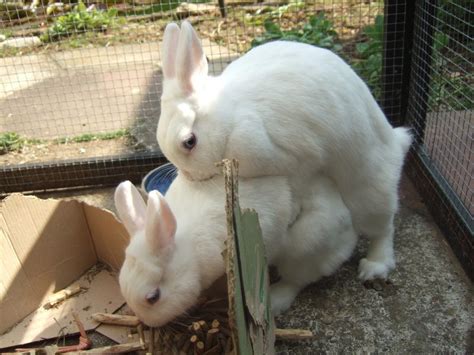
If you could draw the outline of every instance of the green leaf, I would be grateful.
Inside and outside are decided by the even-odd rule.
[[[83,2],[79,2],[77,6],[76,6],[74,10],[78,12],[85,11],[87,10],[86,6]]]
[[[281,30],[278,25],[274,23],[270,20],[266,20],[264,23],[264,27],[266,31],[270,34],[276,34],[280,35],[282,34]]]

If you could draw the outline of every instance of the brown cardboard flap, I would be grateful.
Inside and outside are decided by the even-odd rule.
[[[24,316],[27,310],[31,310],[36,308],[35,298],[30,295],[31,286],[25,273],[21,268],[21,264],[17,257],[9,239],[4,232],[5,221],[3,220],[3,216],[0,215],[0,306],[0,325],[1,333],[10,325],[14,324]]]
[[[78,329],[73,319],[72,312],[78,313],[80,319],[86,330],[96,328],[99,324],[92,319],[92,314],[99,312],[112,313],[117,309],[123,305],[124,301],[120,293],[119,286],[116,277],[106,270],[91,270],[72,285],[80,285],[83,291],[77,295],[67,299],[57,306],[49,309],[39,308],[25,318],[10,331],[0,337],[0,348],[15,346],[25,344],[43,339],[55,338],[64,335],[77,333]]]
[[[90,231],[97,255],[98,259],[104,263],[110,266],[113,270],[118,271],[122,264],[125,256],[124,252],[129,242],[129,236],[124,226],[120,223],[112,212],[83,203],[84,213],[87,219]]]
[[[0,205],[1,253],[2,263],[10,264],[0,274],[0,314],[2,321],[0,325],[0,334],[31,312],[44,301],[45,297],[66,287],[97,262],[87,222],[80,203],[76,201],[43,200],[30,196],[24,196],[20,194],[13,194],[5,199]]]

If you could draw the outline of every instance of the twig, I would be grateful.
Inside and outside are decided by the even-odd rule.
[[[277,339],[284,340],[303,340],[315,338],[312,332],[308,330],[300,329],[276,329],[275,331],[275,335]]]
[[[140,320],[135,316],[131,316],[115,314],[103,313],[95,313],[91,316],[95,321],[106,324],[117,325],[130,326],[132,327],[137,326],[140,324]]]
[[[43,305],[44,309],[49,309],[67,299],[78,293],[82,291],[81,286],[77,285],[70,288],[61,290],[61,291],[55,293],[49,297],[48,302]]]
[[[155,333],[155,329],[153,326],[150,330],[150,336],[149,347],[149,351],[152,355],[154,353]]]
[[[139,324],[137,327],[137,331],[139,336],[139,340],[142,344],[146,344],[144,333],[143,326],[143,324]]]
[[[80,353],[100,353],[104,354],[107,353],[111,354],[124,353],[140,350],[146,350],[146,345],[142,344],[139,340],[139,342],[129,343],[120,344],[92,349],[87,351],[83,351]]]

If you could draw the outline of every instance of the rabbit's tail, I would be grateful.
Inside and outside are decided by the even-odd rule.
[[[407,153],[413,140],[412,133],[411,133],[409,128],[403,127],[398,127],[396,128],[395,129],[395,133],[397,142],[399,143],[402,149],[404,155]]]

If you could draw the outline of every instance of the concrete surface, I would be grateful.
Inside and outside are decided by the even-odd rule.
[[[279,327],[311,329],[317,337],[313,341],[297,342],[276,342],[277,354],[313,354],[317,352],[343,353],[362,352],[381,352],[399,354],[451,353],[474,354],[474,298],[473,287],[410,182],[404,178],[401,185],[401,208],[396,220],[395,250],[398,263],[396,270],[391,273],[389,282],[374,282],[363,285],[357,278],[357,265],[366,248],[365,240],[361,240],[353,257],[335,274],[309,287],[300,294],[292,308],[276,320]],[[90,203],[108,208],[113,210],[112,189],[103,189],[48,195],[48,197],[77,197]]]
[[[384,352],[398,354],[459,353],[474,353],[474,301],[472,284],[465,274],[453,253],[428,213],[410,182],[405,179],[401,187],[401,208],[396,220],[395,250],[398,263],[396,270],[390,274],[389,284],[381,282],[365,285],[357,280],[357,262],[364,254],[367,243],[360,243],[354,256],[333,276],[322,280],[301,293],[291,310],[283,316],[278,318],[277,324],[281,327],[307,328],[316,333],[317,339],[313,342],[290,344],[278,344],[279,354],[309,354],[315,351],[344,352]]]
[[[111,132],[126,128],[130,128],[140,142],[152,148],[156,145],[155,139],[156,125],[160,110],[161,80],[159,43],[144,43],[109,47],[89,48],[52,53],[0,59],[0,131],[13,131],[29,137],[47,139],[70,136],[75,136],[86,133]],[[238,56],[226,48],[203,39],[203,46],[210,63],[210,73],[219,74],[227,64]]]

